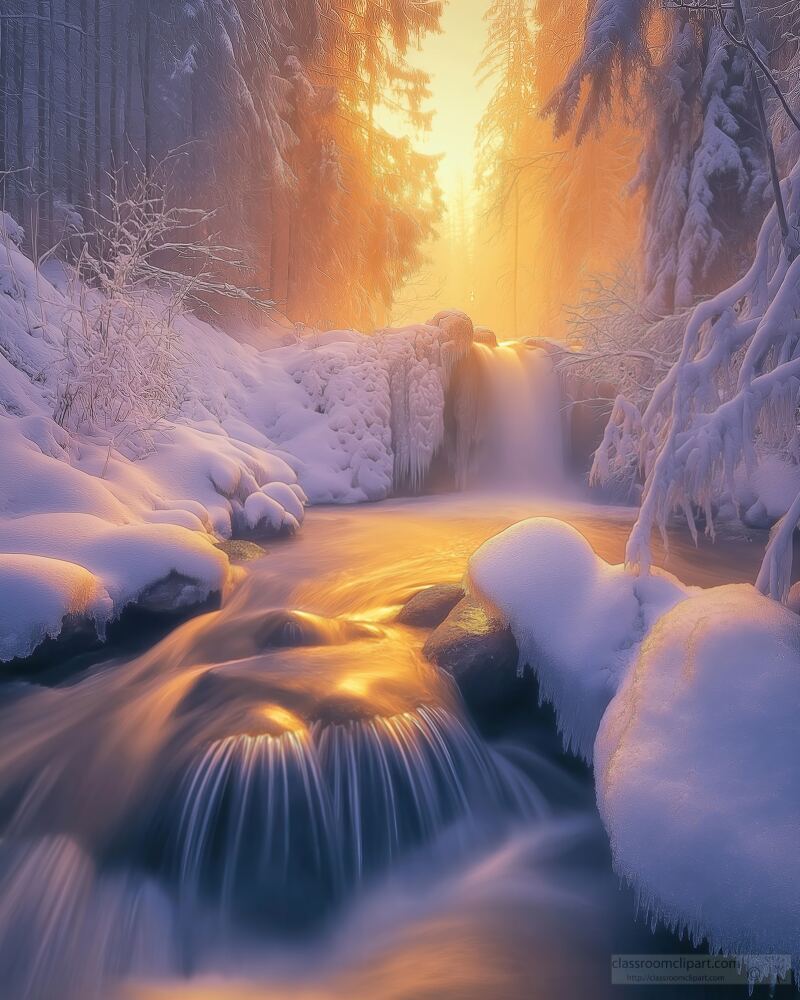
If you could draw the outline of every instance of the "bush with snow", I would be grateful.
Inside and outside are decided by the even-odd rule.
[[[106,340],[110,352],[118,349],[117,335],[128,339],[130,349],[118,370],[110,372],[107,354],[94,349],[104,326],[119,320],[120,291],[88,289],[73,275],[55,286],[7,239],[0,244],[0,522],[1,582],[6,599],[0,617],[0,661],[29,655],[44,638],[57,636],[65,623],[79,618],[93,623],[98,633],[130,603],[170,592],[178,602],[199,602],[224,589],[233,576],[227,558],[213,543],[240,530],[294,530],[302,520],[305,497],[288,457],[278,451],[266,433],[272,414],[263,396],[277,395],[287,409],[303,410],[294,385],[282,367],[189,315],[173,315],[169,329],[185,366],[182,396],[141,424],[131,411],[108,413],[108,407],[129,405],[119,386],[127,381],[127,366],[139,364],[139,335],[148,328],[148,302],[165,303],[136,280],[135,303],[129,302],[122,327]],[[151,436],[145,455],[138,448],[125,454],[121,446],[133,424]],[[87,324],[92,328],[77,368],[64,369],[64,357],[76,355],[73,339]],[[73,410],[64,411],[65,376],[88,376],[84,361],[92,368],[85,394],[69,381]],[[271,503],[271,518],[255,519],[245,505],[253,494]],[[173,373],[168,365],[161,371],[168,382]]]

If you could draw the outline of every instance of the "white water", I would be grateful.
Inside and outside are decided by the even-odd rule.
[[[535,487],[549,492],[558,486],[564,475],[564,450],[561,394],[558,377],[553,371],[551,361],[543,351],[528,349],[518,344],[504,343],[492,349],[480,344],[476,345],[486,393],[482,410],[482,444],[476,479],[485,487]]]
[[[526,515],[556,513],[581,527],[604,558],[620,560],[631,512],[545,506],[530,499],[472,495],[312,511],[302,533],[249,566],[248,578],[221,611],[190,621],[139,659],[106,665],[53,690],[18,684],[0,688],[0,979],[2,1000],[345,1000],[469,1000],[609,996],[609,952],[658,952],[646,927],[635,924],[633,900],[618,888],[586,775],[575,777],[557,757],[554,732],[535,717],[518,720],[499,749],[478,735],[457,698],[418,654],[426,633],[394,623],[397,606],[420,586],[460,579],[469,554],[489,536]],[[676,539],[670,567],[689,583],[708,584],[752,577],[759,553],[745,543],[695,549]],[[272,608],[296,609],[289,631],[317,636],[310,645],[279,648]],[[270,921],[275,910],[316,922],[293,930]],[[333,853],[346,870],[333,872],[324,855],[328,839],[340,841]]]

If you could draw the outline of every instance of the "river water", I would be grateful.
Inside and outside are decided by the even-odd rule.
[[[5,833],[0,845],[0,977],[8,1000],[348,998],[387,1000],[611,996],[609,958],[614,951],[655,953],[680,947],[673,937],[636,919],[634,899],[613,875],[588,773],[561,754],[547,712],[526,704],[506,725],[479,732],[454,690],[420,655],[426,633],[393,622],[398,606],[420,587],[461,579],[469,556],[485,539],[525,516],[547,513],[573,522],[606,560],[621,561],[631,511],[511,496],[464,494],[311,511],[298,537],[272,543],[219,611],[195,618],[134,660],[106,662],[53,687],[14,682],[0,689],[0,801]],[[698,548],[676,536],[667,566],[686,582],[706,586],[755,577],[762,544],[735,535]]]

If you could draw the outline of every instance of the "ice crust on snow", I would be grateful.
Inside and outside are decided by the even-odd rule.
[[[566,747],[590,762],[599,722],[646,634],[658,616],[687,597],[690,591],[671,575],[659,572],[647,577],[637,577],[621,566],[610,565],[598,557],[580,531],[556,519],[539,517],[520,522],[483,544],[471,558],[468,570],[469,588],[498,608],[511,625],[520,653],[520,670],[530,666],[538,678],[541,698],[552,703]]]
[[[610,835],[616,870],[633,885],[650,916],[709,940],[712,949],[735,953],[800,955],[800,856],[796,846],[800,821],[800,755],[797,749],[797,721],[800,710],[800,617],[746,585],[732,585],[704,591],[673,608],[656,623],[603,719],[595,747],[595,769],[599,809]]]

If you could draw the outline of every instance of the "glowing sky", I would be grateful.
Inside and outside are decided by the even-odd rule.
[[[423,40],[421,52],[411,52],[410,61],[426,70],[431,76],[432,99],[429,106],[436,111],[431,132],[423,136],[418,145],[427,152],[445,154],[440,169],[440,181],[447,198],[458,188],[459,177],[463,176],[465,188],[471,190],[473,173],[475,130],[488,98],[488,88],[478,88],[475,72],[483,51],[485,36],[483,17],[487,7],[487,0],[450,0],[445,9],[441,34],[428,36]]]

